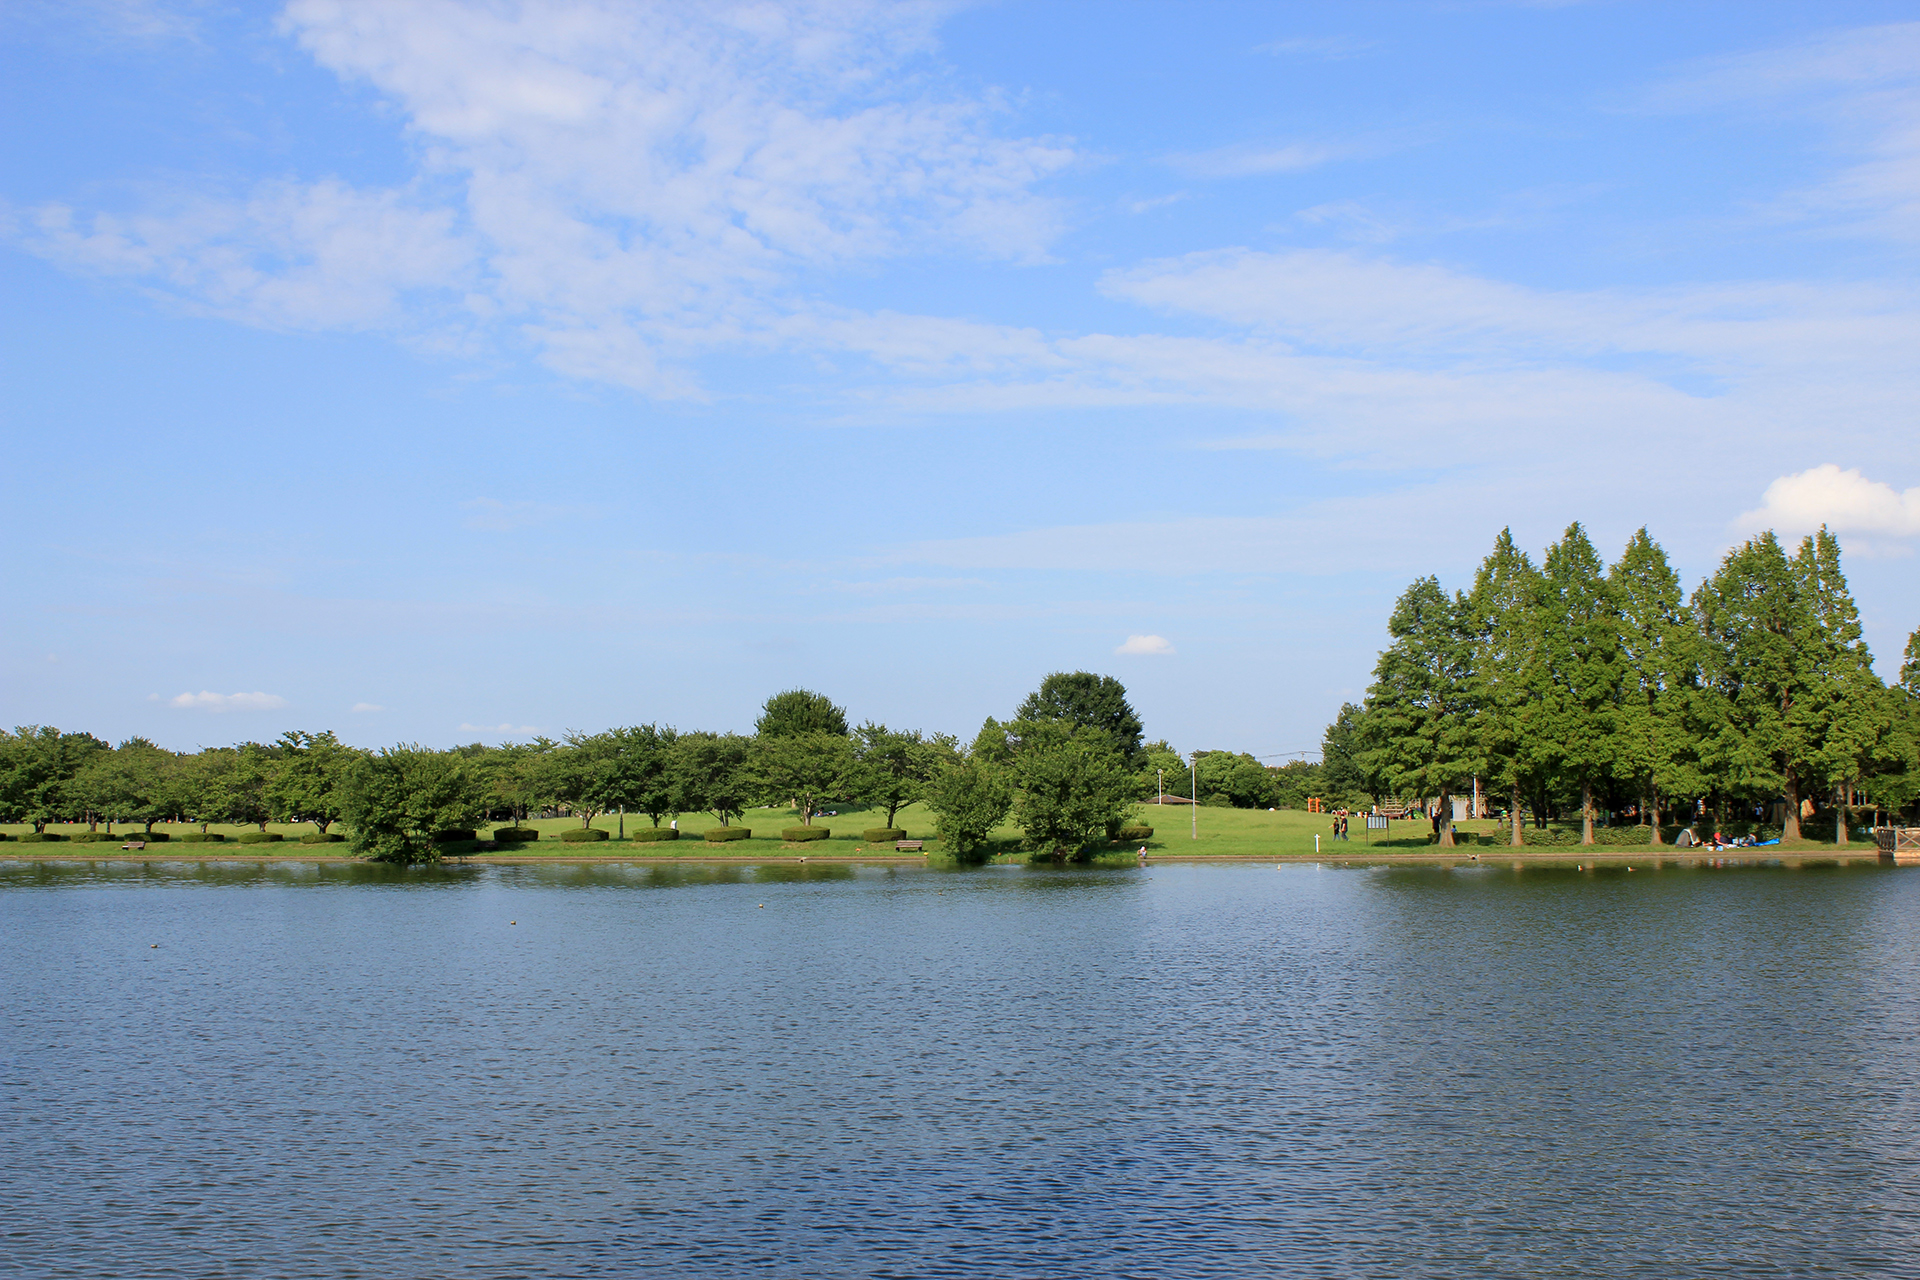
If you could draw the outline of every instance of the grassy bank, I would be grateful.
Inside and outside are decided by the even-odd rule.
[[[1331,840],[1330,817],[1291,810],[1264,811],[1147,805],[1139,819],[1156,830],[1147,843],[1150,855],[1170,857],[1266,858],[1412,856],[1443,854],[1429,843],[1430,824],[1422,821],[1395,822],[1387,832],[1365,830],[1363,818],[1353,818],[1348,842]],[[720,857],[840,857],[895,853],[891,845],[869,846],[861,837],[862,830],[885,826],[884,812],[847,810],[818,817],[815,824],[832,830],[831,838],[802,846],[784,845],[780,830],[800,824],[792,810],[755,809],[735,824],[753,830],[751,839],[722,844],[708,844],[703,834],[720,824],[709,814],[684,814],[679,820],[681,838],[666,843],[613,839],[590,843],[563,843],[560,832],[580,827],[579,819],[541,819],[525,824],[541,832],[539,841],[501,848],[498,853],[531,858],[629,857],[692,859]],[[239,844],[239,835],[258,829],[250,825],[214,824],[208,829],[226,836],[221,843],[183,843],[179,837],[201,830],[197,825],[156,824],[171,839],[148,847],[148,854],[305,858],[350,856],[346,844],[300,845],[298,837],[316,830],[311,824],[269,824],[268,830],[282,835],[282,842]],[[1460,823],[1463,833],[1476,838],[1460,854],[1513,855],[1529,858],[1630,857],[1635,846],[1526,848],[1523,853],[1504,846],[1494,822]],[[141,838],[140,830],[121,827],[110,844],[0,842],[0,856],[20,858],[116,853],[122,840]],[[895,820],[912,838],[926,840],[930,856],[941,857],[931,815],[917,804],[902,811]],[[1805,840],[1747,854],[1844,852],[1856,856],[1872,855],[1872,845],[1855,841],[1842,851],[1830,842]],[[1019,831],[1005,824],[994,833],[995,861],[1024,860]],[[601,816],[592,825],[615,838],[621,824],[618,816]],[[647,817],[629,815],[624,825],[629,834],[652,827]],[[59,824],[47,830],[71,836],[87,831],[85,824]],[[1114,850],[1112,860],[1127,861],[1137,846]],[[0,828],[15,837],[32,828],[13,823]]]

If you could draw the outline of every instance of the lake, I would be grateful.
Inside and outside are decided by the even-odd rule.
[[[519,866],[406,871],[358,865],[0,863],[2,1273],[60,1276],[1370,1277],[1913,1274],[1920,1270],[1920,871],[1882,867],[1372,868],[1170,865],[1108,871]]]

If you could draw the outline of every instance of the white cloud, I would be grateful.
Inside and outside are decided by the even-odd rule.
[[[1784,535],[1808,534],[1824,524],[1836,534],[1858,534],[1870,537],[1908,538],[1920,536],[1920,486],[1898,492],[1887,484],[1866,479],[1858,468],[1845,470],[1831,463],[1775,479],[1764,491],[1761,508],[1743,513],[1734,524],[1740,532],[1753,532],[1770,528]]]
[[[205,710],[217,712],[236,711],[261,711],[279,709],[288,705],[285,698],[263,692],[220,694],[204,690],[198,693],[184,692],[169,700],[169,705],[176,708]]]
[[[374,713],[381,712],[386,709],[381,705],[368,702],[357,702],[349,709],[353,713]]]
[[[537,729],[531,726],[520,726],[516,729],[510,722],[496,725],[479,725],[463,722],[458,728],[457,732],[468,733],[484,733],[517,736],[533,735],[538,733]]]
[[[1121,655],[1171,655],[1176,652],[1175,648],[1166,638],[1156,635],[1130,635],[1114,652]]]

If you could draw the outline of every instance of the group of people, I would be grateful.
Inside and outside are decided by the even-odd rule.
[[[1349,839],[1348,832],[1348,816],[1343,811],[1334,817],[1331,826],[1334,840],[1344,841]]]
[[[1675,847],[1685,847],[1698,845],[1717,850],[1728,848],[1742,848],[1753,847],[1763,844],[1775,844],[1778,840],[1762,841],[1750,834],[1727,839],[1717,828],[1709,838],[1696,837],[1690,829],[1683,828],[1675,840]]]

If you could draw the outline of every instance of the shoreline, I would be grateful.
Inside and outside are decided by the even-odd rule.
[[[1350,866],[1405,865],[1453,867],[1551,865],[1638,867],[1775,864],[1788,866],[1865,863],[1910,866],[1867,846],[1858,852],[1805,850],[1780,851],[1730,850],[1707,854],[1680,853],[1670,848],[1662,852],[1549,852],[1469,854],[1450,852],[1218,854],[1150,854],[1147,865],[1253,864]],[[445,859],[437,866],[731,865],[954,866],[948,862],[932,863],[925,855],[875,854],[782,854],[769,855],[554,855],[479,854]],[[200,853],[116,851],[110,854],[27,853],[0,852],[0,863],[201,863],[378,865],[349,855],[243,853],[228,851]],[[1062,864],[1061,869],[1126,869],[1132,862],[1103,864]],[[979,867],[1045,865],[1022,863],[977,863]]]

